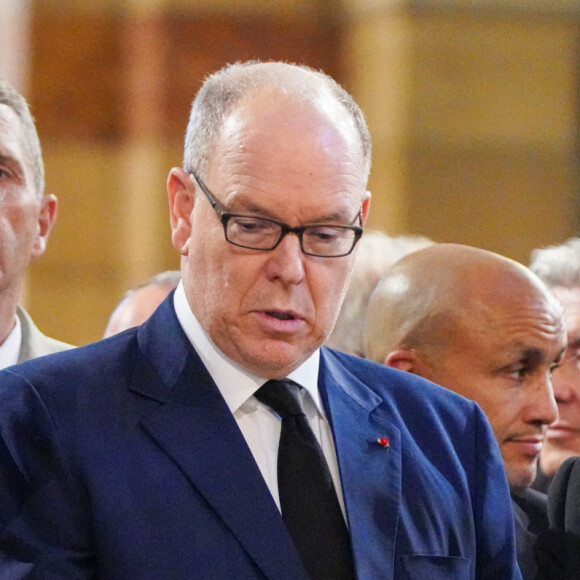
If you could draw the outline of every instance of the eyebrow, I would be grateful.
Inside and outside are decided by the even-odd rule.
[[[0,162],[5,163],[14,163],[15,161],[14,157],[12,156],[7,155],[1,152],[0,153]]]
[[[22,165],[14,156],[4,153],[0,151],[0,163],[8,166],[12,168],[18,172],[23,173],[24,170]]]
[[[537,348],[522,348],[521,353],[520,360],[527,362],[530,364],[536,365],[540,364],[543,359],[547,358],[545,351]],[[567,347],[562,347],[559,351],[557,355],[554,360],[560,360],[562,357]]]
[[[243,196],[239,198],[241,203],[233,205],[240,205],[243,207],[234,211],[230,206],[226,206],[223,201],[219,200],[220,205],[231,213],[238,213],[239,211],[248,212],[252,214],[283,223],[281,218],[275,214],[273,214],[257,204],[252,200],[245,200]],[[308,222],[308,224],[316,225],[317,224],[323,224],[346,221],[349,219],[339,212],[333,212],[333,213],[322,216]],[[356,221],[358,214],[350,221],[352,222]],[[349,223],[342,225],[351,225]]]

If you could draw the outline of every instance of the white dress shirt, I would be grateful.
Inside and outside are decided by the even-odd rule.
[[[224,355],[211,340],[190,309],[182,283],[180,283],[174,295],[174,304],[178,320],[214,381],[233,415],[253,455],[274,500],[280,510],[277,476],[277,456],[281,425],[281,420],[270,408],[257,400],[253,395],[268,379],[252,374]],[[318,388],[319,349],[311,357],[287,377],[303,387],[301,391],[306,416],[320,444],[326,458],[343,513],[344,507],[335,449],[330,426],[326,417]]]
[[[4,369],[17,363],[19,357],[22,338],[22,333],[21,324],[19,318],[15,316],[15,325],[5,340],[0,346],[0,369]]]

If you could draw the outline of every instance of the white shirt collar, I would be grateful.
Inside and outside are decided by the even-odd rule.
[[[267,379],[250,373],[238,364],[224,355],[211,340],[208,335],[194,315],[189,306],[181,281],[174,294],[174,305],[177,317],[182,327],[223,396],[232,414],[251,397],[257,389],[265,383]],[[305,362],[287,377],[292,380],[308,391],[320,414],[326,417],[318,388],[318,377],[320,352],[318,348]]]
[[[17,315],[15,318],[15,325],[5,340],[0,346],[0,369],[1,369],[17,364],[20,352],[22,337],[22,332],[20,320]]]

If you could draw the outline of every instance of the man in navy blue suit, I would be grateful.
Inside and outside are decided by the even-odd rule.
[[[182,282],[145,324],[95,344],[14,367],[0,373],[0,577],[67,579],[269,579],[273,580],[340,579],[519,579],[508,488],[494,436],[479,406],[428,381],[322,347],[334,324],[348,282],[356,244],[369,211],[370,138],[362,113],[349,95],[331,79],[307,68],[283,63],[240,63],[225,68],[208,78],[194,101],[186,136],[183,168],[172,168],[168,180],[172,242],[181,255]]]

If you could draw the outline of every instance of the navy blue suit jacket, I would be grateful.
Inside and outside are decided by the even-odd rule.
[[[28,362],[0,372],[0,578],[97,579],[109,580],[232,579],[306,580],[306,575],[282,519],[244,439],[220,393],[180,327],[169,298],[145,325],[92,345]],[[510,498],[497,445],[481,410],[473,403],[417,377],[322,348],[319,385],[333,431],[358,579],[478,579],[503,580],[518,579]],[[375,441],[385,436],[389,441],[388,449]]]

